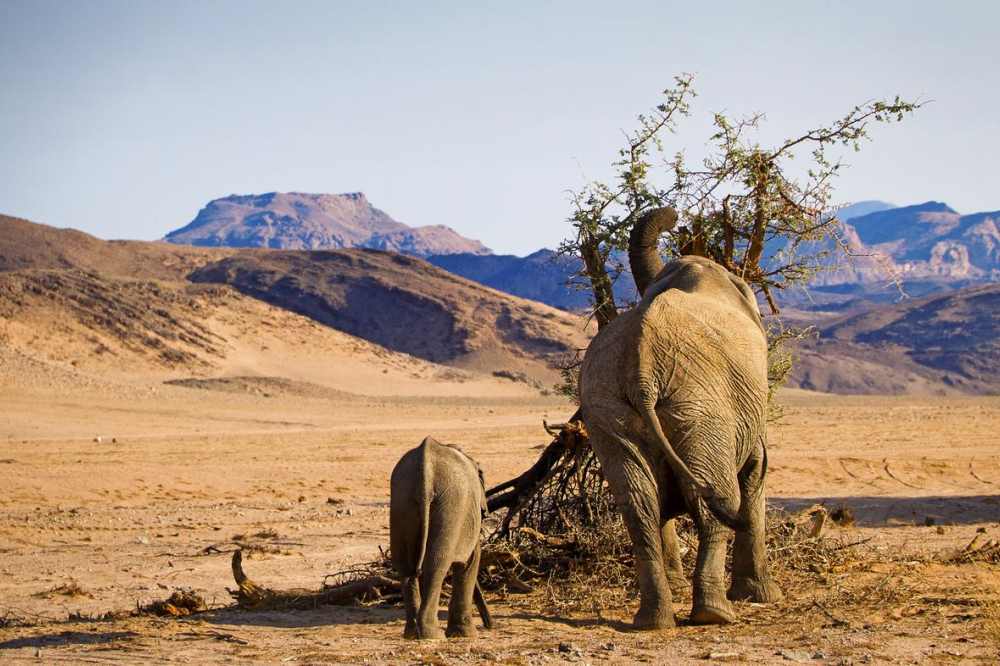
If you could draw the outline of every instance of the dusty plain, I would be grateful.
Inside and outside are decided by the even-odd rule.
[[[229,608],[230,560],[236,536],[265,543],[278,554],[255,553],[244,562],[248,575],[272,588],[320,588],[326,576],[375,559],[388,542],[388,475],[397,458],[428,434],[460,444],[482,464],[489,485],[525,470],[547,441],[541,420],[560,421],[573,411],[564,399],[487,383],[440,385],[432,398],[393,394],[394,382],[366,383],[363,397],[259,381],[223,383],[205,388],[136,381],[103,382],[52,376],[32,383],[24,372],[9,372],[0,381],[0,663],[179,663],[330,664],[791,663],[997,663],[996,625],[987,618],[1000,583],[995,564],[945,562],[983,529],[987,538],[1000,538],[1000,456],[996,450],[1000,398],[843,397],[791,391],[781,397],[787,408],[784,424],[771,429],[770,501],[792,510],[823,502],[831,509],[843,502],[857,513],[857,524],[825,533],[858,554],[847,567],[822,568],[808,585],[781,579],[787,598],[775,606],[738,605],[739,621],[726,627],[686,626],[689,597],[675,599],[680,626],[674,630],[639,634],[622,631],[636,604],[571,603],[543,584],[530,594],[490,595],[497,627],[474,638],[418,643],[402,640],[402,607],[326,606],[313,611],[247,612]],[[180,619],[126,613],[181,589],[194,590],[216,610]]]

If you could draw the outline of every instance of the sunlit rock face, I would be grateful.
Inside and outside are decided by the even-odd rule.
[[[338,194],[270,193],[259,195],[232,195],[209,202],[189,225],[165,235],[168,242],[191,245],[217,247],[261,247],[279,249],[307,250],[365,248],[393,251],[420,257],[461,253],[486,256],[492,252],[478,241],[465,238],[446,226],[436,225],[413,228],[395,220],[382,211],[372,206],[363,193]]]

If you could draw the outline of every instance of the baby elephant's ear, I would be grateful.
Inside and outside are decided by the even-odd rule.
[[[481,487],[481,495],[480,499],[481,509],[481,517],[486,518],[489,514],[488,503],[485,491],[485,482],[484,475],[481,469],[477,469]]]

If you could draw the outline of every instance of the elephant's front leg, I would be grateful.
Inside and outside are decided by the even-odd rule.
[[[683,570],[679,541],[676,530],[675,521],[672,519],[664,522],[661,528],[662,549],[665,572],[669,587],[673,594],[690,587]]]
[[[480,547],[478,542],[468,562],[461,564],[456,563],[452,568],[452,594],[448,612],[447,637],[474,637],[477,633],[474,623],[472,611],[473,605],[473,599],[480,558]]]
[[[411,639],[419,638],[417,627],[417,618],[419,609],[421,605],[421,597],[419,589],[419,579],[415,576],[410,575],[403,578],[402,585],[402,590],[406,620],[404,631],[404,638]]]

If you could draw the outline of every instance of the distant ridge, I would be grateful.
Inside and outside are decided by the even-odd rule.
[[[1000,391],[1000,285],[992,284],[941,293],[927,297],[879,307],[820,323],[817,327],[819,336],[795,343],[799,364],[790,377],[789,387],[843,394],[890,394],[939,395],[944,393],[975,394],[994,394]]]
[[[480,241],[464,238],[447,226],[436,225],[413,228],[397,221],[371,204],[363,193],[333,194],[285,193],[273,192],[259,195],[232,195],[209,202],[187,226],[167,234],[164,240],[172,243],[212,247],[260,247],[276,249],[307,250],[362,248],[392,251],[419,257],[444,254],[467,253],[474,255],[492,254]]]

